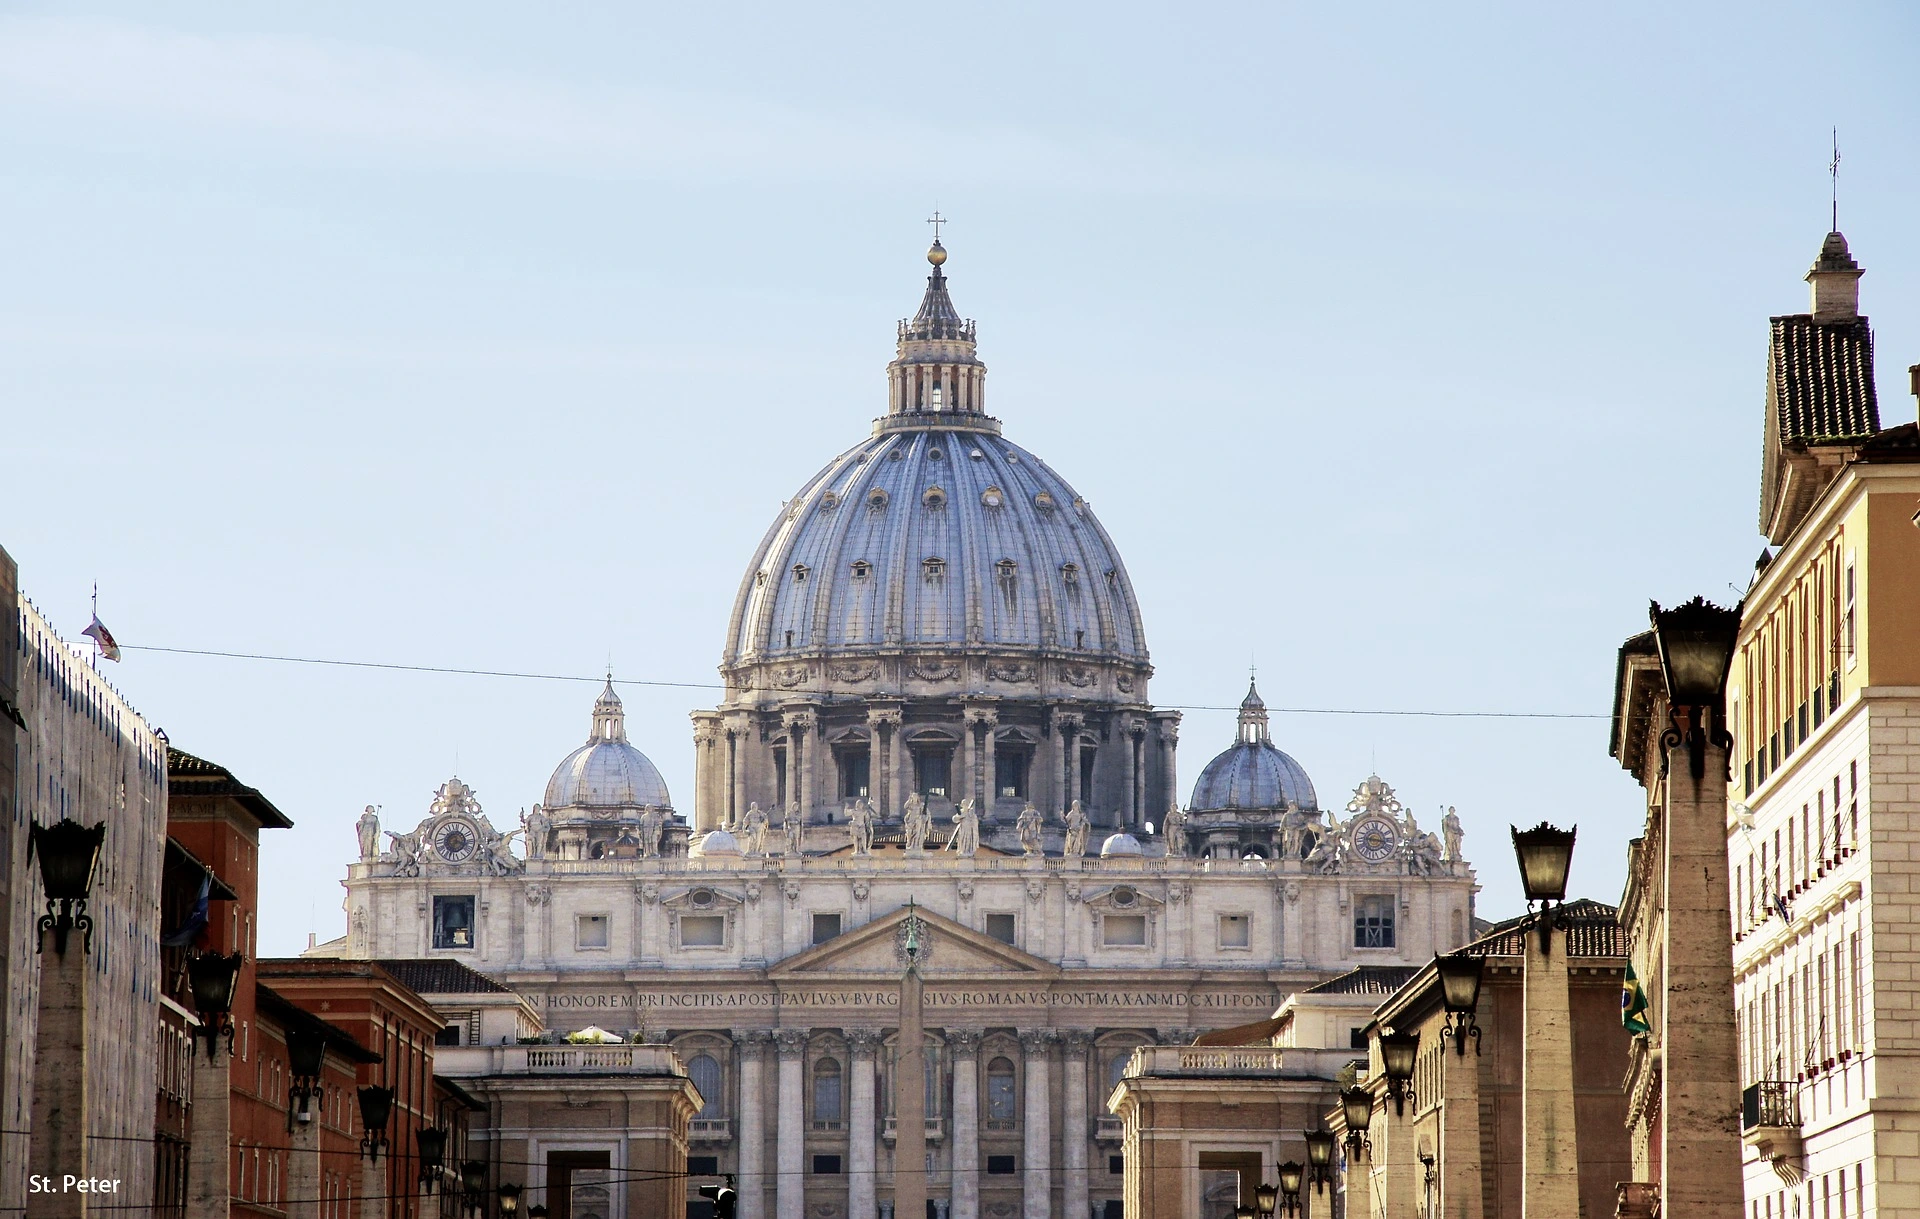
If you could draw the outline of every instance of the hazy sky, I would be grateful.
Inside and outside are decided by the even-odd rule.
[[[1375,767],[1428,822],[1457,805],[1491,918],[1520,908],[1507,824],[1579,823],[1575,889],[1615,902],[1643,797],[1606,751],[1616,645],[1645,626],[1648,599],[1736,598],[1753,564],[1766,317],[1806,309],[1804,275],[1827,228],[1829,128],[1842,132],[1841,212],[1879,338],[1882,423],[1914,418],[1904,369],[1920,359],[1920,18],[1910,6],[1332,6],[459,4],[168,4],[10,5],[0,20],[0,352],[6,485],[0,532],[30,594],[71,639],[86,625],[90,582],[122,643],[465,667],[712,683],[729,606],[759,537],[787,498],[880,414],[894,322],[918,303],[931,209],[947,214],[953,296],[979,324],[995,414],[1088,498],[1124,553],[1144,610],[1160,705],[1232,706],[1253,656],[1273,707],[1564,712],[1596,719],[1506,720],[1276,713],[1274,731],[1333,808]],[[586,733],[595,685],[229,661],[130,650],[111,677],[172,740],[262,788],[298,825],[265,837],[263,954],[342,932],[340,882],[363,804],[406,828],[456,768],[504,828]],[[692,811],[690,711],[714,689],[623,686],[631,733]],[[1231,737],[1231,711],[1188,710],[1180,759],[1183,788]]]

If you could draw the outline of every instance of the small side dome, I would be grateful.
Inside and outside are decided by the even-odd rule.
[[[1294,804],[1307,811],[1317,810],[1317,797],[1310,778],[1298,762],[1271,742],[1266,705],[1252,683],[1240,707],[1236,742],[1211,760],[1204,768],[1195,785],[1189,806],[1195,813],[1248,809],[1282,809]]]
[[[1101,857],[1134,856],[1144,856],[1144,850],[1139,840],[1129,833],[1122,831],[1109,836],[1103,843],[1100,852]]]
[[[663,778],[650,760],[626,739],[622,705],[609,680],[593,707],[593,727],[588,742],[571,752],[556,768],[547,786],[543,803],[549,809],[590,807],[605,808],[671,808],[672,802]]]
[[[743,854],[737,841],[731,833],[723,829],[716,829],[711,831],[688,851],[690,855],[700,858],[731,857],[739,857]]]

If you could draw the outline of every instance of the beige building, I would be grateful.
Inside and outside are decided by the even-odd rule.
[[[1323,807],[1306,771],[1272,741],[1265,705],[1250,687],[1233,738],[1202,770],[1184,807],[1176,797],[1177,714],[1148,703],[1149,662],[1139,608],[1117,550],[1083,497],[986,414],[974,326],[954,312],[937,243],[920,312],[899,326],[885,415],[786,503],[749,564],[725,636],[721,706],[695,714],[696,788],[692,817],[678,812],[656,767],[629,739],[612,681],[594,704],[587,740],[558,764],[540,800],[511,828],[496,828],[472,787],[451,779],[410,829],[385,831],[369,809],[347,886],[348,935],[319,951],[353,957],[461,960],[531,1006],[548,1038],[592,1026],[677,1053],[700,1097],[686,1152],[695,1182],[735,1174],[748,1219],[869,1219],[891,1215],[897,1173],[923,1174],[938,1219],[1113,1215],[1121,1202],[1121,1128],[1104,1103],[1133,1053],[1267,1015],[1286,996],[1361,965],[1414,965],[1469,938],[1475,888],[1458,815],[1441,808],[1424,827],[1384,780],[1369,775],[1343,803]],[[895,1045],[908,906],[923,924],[925,1162],[897,1164]],[[505,1013],[447,999],[447,1009],[480,1012],[449,1032],[488,1064],[468,1085],[501,1105],[565,1059],[522,1049]],[[524,1145],[530,1173],[555,1181],[559,1154],[629,1155],[602,1118],[540,1102],[489,1137]]]
[[[1918,916],[1911,878],[1920,839],[1920,808],[1911,779],[1920,739],[1920,545],[1913,516],[1920,497],[1920,437],[1912,420],[1883,428],[1877,401],[1871,329],[1858,310],[1860,270],[1838,232],[1829,234],[1810,273],[1812,310],[1770,320],[1760,524],[1773,546],[1749,590],[1728,697],[1734,723],[1734,802],[1725,822],[1734,893],[1734,946],[1747,1152],[1745,1183],[1751,1216],[1920,1216],[1914,1113],[1920,1106],[1920,1074],[1910,1050],[1920,1036],[1911,928]]]

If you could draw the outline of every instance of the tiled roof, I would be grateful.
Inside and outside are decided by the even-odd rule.
[[[1622,957],[1627,955],[1625,936],[1617,921],[1617,908],[1591,899],[1577,899],[1556,908],[1555,912],[1565,924],[1563,932],[1569,957]],[[1521,916],[1495,924],[1491,932],[1466,946],[1462,951],[1482,955],[1519,956],[1530,950],[1530,916]]]
[[[1844,322],[1816,324],[1811,315],[1788,315],[1771,318],[1771,357],[1769,364],[1780,441],[1785,444],[1864,438],[1880,431],[1873,371],[1873,338],[1866,317]]]
[[[386,959],[375,962],[404,985],[420,995],[444,994],[511,993],[511,989],[455,960],[425,959]]]
[[[248,810],[264,828],[292,828],[293,822],[259,791],[241,782],[226,768],[170,746],[168,750],[168,791],[187,796],[206,797],[225,796],[234,798]]]
[[[1360,966],[1306,990],[1306,994],[1365,994],[1390,995],[1398,991],[1419,971],[1419,967],[1407,966]]]

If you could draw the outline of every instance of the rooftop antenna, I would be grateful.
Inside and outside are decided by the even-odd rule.
[[[1838,232],[1837,215],[1837,180],[1841,157],[1837,141],[1837,126],[1832,129],[1832,155],[1828,166],[1831,180],[1831,224],[1830,231]]]

